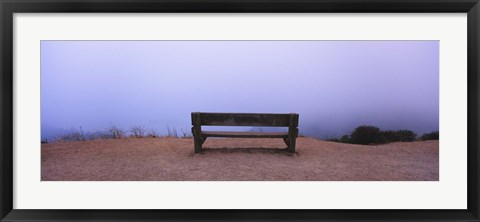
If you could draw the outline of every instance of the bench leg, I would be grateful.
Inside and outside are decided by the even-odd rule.
[[[202,139],[201,130],[201,114],[197,112],[192,112],[191,116],[192,120],[192,132],[194,139],[194,152],[197,153],[201,153],[202,151],[202,146],[205,139],[203,137]]]
[[[296,139],[297,138],[295,138],[288,139],[289,143],[288,144],[287,151],[291,153],[295,153]]]
[[[192,132],[194,139],[194,152],[197,153],[201,153],[202,151],[202,146],[206,138],[202,137],[201,134],[201,128],[197,127],[199,126],[195,126],[193,127],[192,128]]]
[[[287,139],[285,140],[288,141],[287,147],[287,151],[291,153],[295,153],[296,139],[296,138],[298,134],[298,128],[292,128],[289,130],[289,134]]]
[[[202,147],[204,140],[200,137],[196,138],[194,138],[194,141],[195,153],[201,153],[202,151]]]

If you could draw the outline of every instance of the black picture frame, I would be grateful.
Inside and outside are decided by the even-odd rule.
[[[312,221],[316,220],[333,221],[473,221],[479,221],[479,137],[479,120],[478,116],[479,106],[479,43],[480,5],[478,0],[309,0],[83,0],[0,0],[1,22],[1,36],[0,47],[2,51],[0,63],[1,71],[1,128],[0,141],[1,145],[0,184],[0,221],[153,221],[222,221],[226,220],[243,221]],[[164,12],[191,12],[200,13],[204,12],[243,13],[247,12],[260,13],[316,12],[331,13],[410,13],[416,12],[437,13],[445,13],[460,12],[467,13],[468,27],[468,136],[468,179],[467,183],[468,201],[466,210],[212,210],[30,210],[12,209],[13,203],[13,116],[13,13],[53,13],[117,13],[136,12],[141,13]]]

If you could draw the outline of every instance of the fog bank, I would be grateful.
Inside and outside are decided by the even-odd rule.
[[[349,133],[357,126],[364,124],[374,125],[384,129],[409,129],[419,134],[439,129],[439,41],[433,41],[41,41],[41,115],[42,139],[54,137],[69,130],[82,128],[86,132],[98,131],[114,125],[127,130],[136,125],[155,130],[162,134],[167,133],[167,127],[190,132],[191,123],[190,112],[219,112],[300,113],[300,134],[322,138],[336,137]]]

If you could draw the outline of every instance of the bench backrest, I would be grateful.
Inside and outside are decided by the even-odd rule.
[[[294,113],[286,114],[277,114],[255,113],[214,113],[192,112],[192,123],[201,125],[220,126],[263,126],[286,127],[298,127],[298,114]]]

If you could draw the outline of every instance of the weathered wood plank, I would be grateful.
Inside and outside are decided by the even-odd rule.
[[[202,136],[209,137],[230,137],[235,138],[233,137],[240,138],[287,138],[289,134],[287,133],[289,132],[242,132],[222,131],[202,131]]]
[[[265,114],[255,113],[251,114],[241,113],[200,113],[201,117],[201,125],[229,126],[270,126],[275,127],[286,126],[290,126],[290,114]]]

